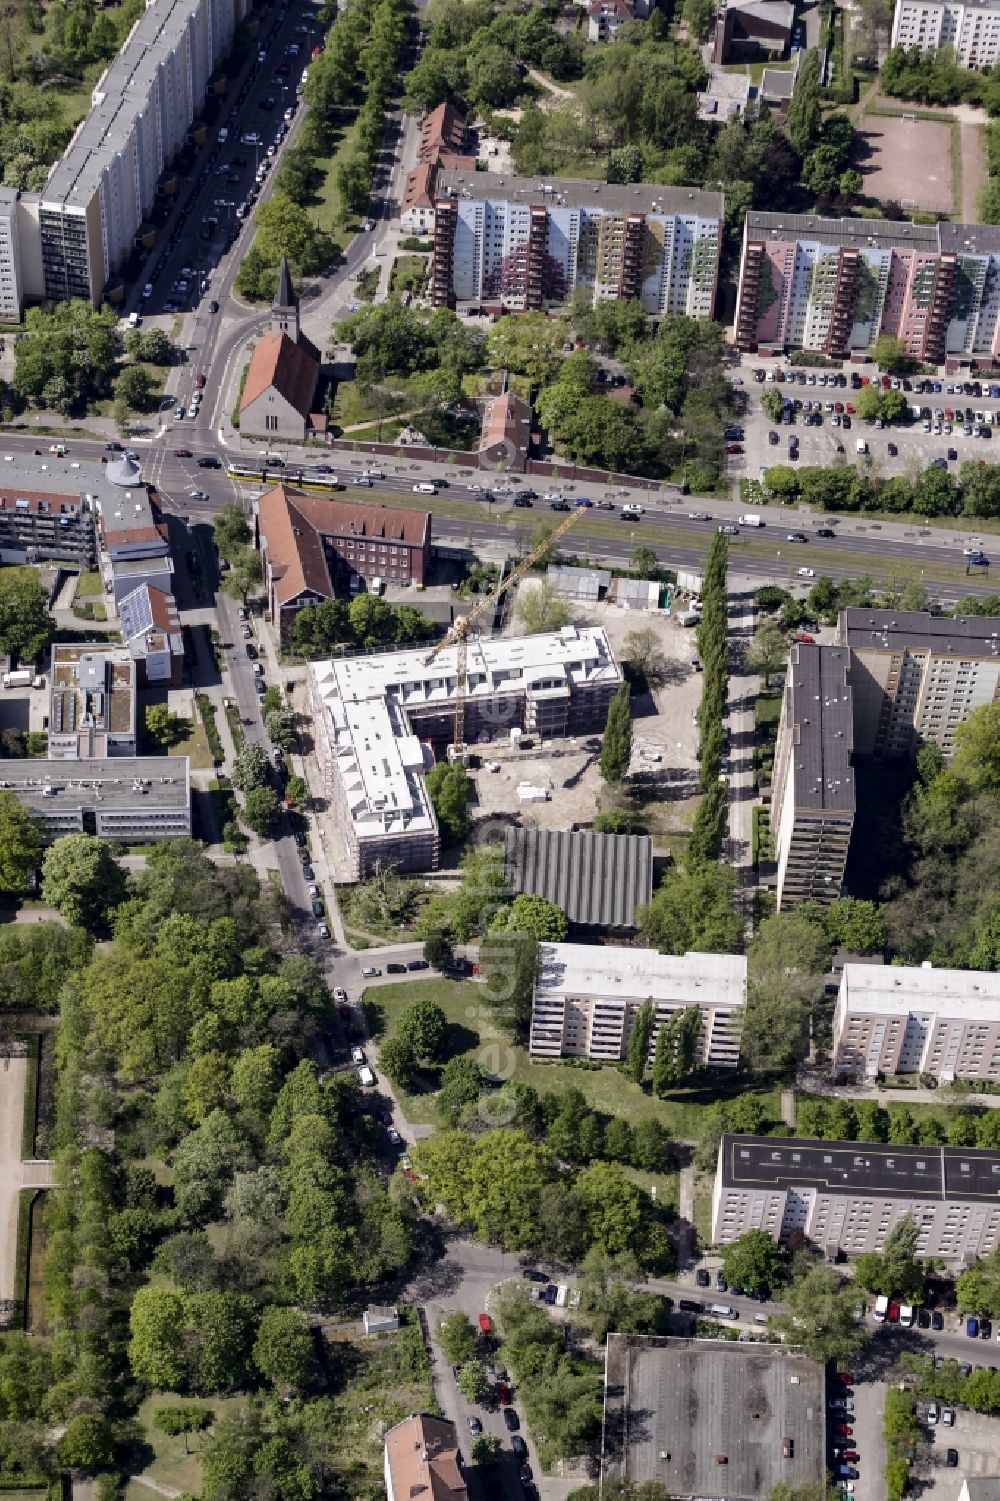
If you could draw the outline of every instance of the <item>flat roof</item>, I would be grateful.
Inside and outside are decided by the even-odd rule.
[[[936,227],[882,219],[826,218],[818,215],[786,213],[778,211],[752,211],[747,214],[745,232],[747,240],[813,241],[825,244],[863,249],[888,248],[911,248],[927,253],[936,253],[940,246]]]
[[[927,612],[850,607],[840,612],[838,624],[838,641],[854,649],[898,651],[929,651],[936,654],[970,658],[994,658],[1000,656],[1000,617],[978,616],[937,616]]]
[[[135,733],[136,707],[136,673],[135,664],[127,648],[94,642],[77,644],[57,643],[52,646],[50,697],[50,733],[61,735],[92,729],[118,735]]]
[[[842,1143],[794,1138],[725,1135],[721,1141],[719,1162],[724,1187],[812,1188],[832,1194],[861,1195],[903,1199],[1000,1201],[1000,1154],[991,1151],[947,1146],[900,1146],[863,1142]]]
[[[612,946],[605,947],[571,943],[548,943],[539,945],[539,972],[535,990],[536,997],[589,997],[687,1005],[710,1002],[721,1006],[742,1007],[746,998],[747,962],[746,956],[688,952],[683,955],[664,955],[655,950]]]
[[[862,963],[844,964],[840,993],[845,997],[848,1011],[853,1014],[884,1013],[941,1015],[961,1021],[1000,1021],[1000,973],[926,967],[881,966]]]
[[[771,1343],[633,1336],[611,1333],[607,1339],[601,1481],[625,1479],[638,1485],[657,1480],[671,1497],[711,1498],[715,1501],[761,1501],[779,1481],[797,1487],[825,1479],[825,1385],[822,1365],[801,1352]],[[791,1439],[791,1455],[783,1453],[785,1439]]]
[[[849,813],[855,809],[855,783],[850,758],[853,745],[852,697],[848,679],[850,655],[846,648],[796,644],[790,650],[786,684],[786,714],[793,738],[792,755],[795,806],[799,808]]]
[[[35,759],[0,760],[0,789],[15,791],[21,802],[43,816],[71,808],[90,808],[98,803],[109,809],[136,807],[171,808],[188,805],[189,762],[186,756],[172,757],[116,757],[78,761]]]
[[[506,877],[515,892],[539,895],[561,907],[571,923],[599,927],[634,928],[636,908],[650,901],[652,893],[652,842],[649,836],[557,831],[519,828],[506,830]]]
[[[91,505],[97,500],[110,500],[114,495],[122,493],[106,479],[105,466],[88,460],[74,460],[71,452],[64,458],[49,454],[4,453],[0,438],[0,504],[14,510],[17,497],[40,497],[50,502],[71,501],[75,507]]]
[[[536,206],[582,208],[595,212],[634,213],[663,217],[682,216],[723,219],[723,194],[690,188],[649,185],[609,184],[605,182],[554,177],[531,177],[503,174],[441,170],[437,183],[437,200],[450,196],[481,201],[495,200]]]

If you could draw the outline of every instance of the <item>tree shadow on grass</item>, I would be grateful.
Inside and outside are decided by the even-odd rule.
[[[480,1044],[480,1034],[472,1028],[457,1022],[449,1022],[446,1027],[443,1048],[443,1057],[446,1062],[456,1056],[467,1053]]]

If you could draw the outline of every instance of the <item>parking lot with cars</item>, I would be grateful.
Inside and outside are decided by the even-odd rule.
[[[746,408],[743,418],[742,454],[730,456],[730,472],[736,481],[743,474],[755,479],[772,464],[826,465],[855,464],[881,476],[916,473],[935,463],[952,471],[968,459],[1000,464],[1000,381],[880,378],[870,366],[866,375],[852,369],[816,371],[748,358],[741,377]],[[878,381],[881,390],[896,389],[906,401],[908,412],[902,421],[888,425],[860,420],[855,409],[855,399],[864,383]],[[766,416],[760,399],[766,390],[778,390],[786,407],[779,421]]]

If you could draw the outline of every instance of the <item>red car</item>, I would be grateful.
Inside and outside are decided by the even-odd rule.
[[[499,1404],[502,1406],[509,1406],[511,1401],[510,1389],[506,1383],[501,1381],[497,1383],[496,1390]]]
[[[192,451],[186,448],[180,448],[173,450],[173,456],[179,458],[188,458],[192,457]]]
[[[727,455],[740,455],[744,453],[744,449],[742,445],[735,443],[731,444],[727,444],[725,451]]]
[[[860,1458],[859,1453],[855,1450],[849,1448],[840,1452],[840,1460],[847,1462],[857,1462]]]
[[[199,371],[196,376],[194,384],[197,389],[204,389],[206,382],[206,378],[204,372]]]
[[[838,1381],[847,1386],[853,1386],[855,1382],[855,1377],[853,1373],[849,1372],[838,1372],[836,1373]]]
[[[888,1306],[887,1313],[887,1320],[891,1323],[897,1323],[900,1315],[900,1304],[896,1301],[891,1301]]]
[[[484,1335],[488,1335],[492,1333],[492,1322],[489,1315],[485,1312],[478,1314],[478,1323],[480,1331]]]
[[[815,644],[815,637],[806,632],[796,632],[793,639],[797,642],[805,644]]]
[[[838,1423],[834,1425],[834,1432],[844,1437],[851,1437],[853,1434],[853,1429],[851,1425],[844,1423]]]

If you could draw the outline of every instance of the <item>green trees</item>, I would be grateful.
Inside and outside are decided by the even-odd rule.
[[[809,151],[819,133],[821,121],[819,53],[813,49],[806,53],[798,72],[785,122],[786,132],[793,146],[803,156]]]
[[[670,867],[649,903],[637,912],[639,933],[643,943],[665,953],[678,954],[690,951],[734,953],[740,950],[742,943],[742,926],[733,908],[735,881],[732,869],[714,862],[687,869],[677,866]]]
[[[454,1312],[439,1321],[436,1332],[437,1339],[448,1363],[454,1365],[462,1365],[474,1358],[477,1346],[476,1333],[469,1318],[461,1312]]]
[[[780,421],[783,404],[781,392],[774,385],[766,388],[761,395],[761,407],[769,420],[776,423]]]
[[[39,582],[36,570],[27,568],[4,568],[0,574],[0,652],[10,655],[15,662],[28,664],[35,661],[50,646],[55,630],[55,622],[48,612],[47,600]]]
[[[565,941],[569,928],[568,919],[560,907],[539,896],[523,893],[515,897],[509,909],[498,914],[492,931],[527,934],[537,942],[557,943]]]
[[[747,651],[747,666],[753,671],[761,674],[764,691],[768,691],[772,674],[780,670],[787,658],[788,650],[787,641],[775,623],[770,620],[764,620],[756,629]]]
[[[491,326],[487,335],[487,355],[490,363],[528,377],[533,384],[546,384],[555,373],[562,358],[562,348],[569,330],[564,320],[548,318],[544,313],[529,312],[510,319],[501,319]]]
[[[13,792],[3,790],[0,794],[0,889],[12,892],[23,891],[41,862],[44,845],[44,839],[41,821],[21,804]]]
[[[548,579],[542,579],[530,590],[519,589],[515,610],[516,617],[521,631],[527,635],[556,631],[568,624],[571,618],[571,612],[568,602]]]
[[[113,309],[106,307],[96,310],[86,301],[72,300],[57,303],[49,311],[37,306],[26,310],[23,332],[15,344],[15,390],[22,396],[46,404],[53,404],[66,416],[82,413],[93,400],[109,396],[117,365],[117,320]]]
[[[316,1368],[313,1341],[307,1320],[297,1309],[269,1306],[262,1314],[253,1348],[253,1361],[260,1373],[283,1394],[306,1388],[313,1379]]]
[[[450,764],[446,761],[440,761],[433,766],[425,778],[425,783],[434,808],[445,844],[456,845],[463,843],[468,835],[471,824],[469,805],[473,790],[473,785],[464,767],[460,763]]]
[[[434,631],[433,623],[411,605],[392,607],[376,596],[360,595],[349,604],[343,600],[325,600],[307,611],[299,611],[292,622],[291,640],[294,649],[307,657],[327,655],[341,645],[363,645],[412,644],[428,638]]]
[[[446,1062],[441,1075],[441,1084],[436,1097],[437,1109],[443,1121],[450,1125],[458,1124],[464,1109],[478,1098],[483,1088],[483,1079],[478,1063],[470,1058],[458,1055]]]
[[[461,1367],[456,1378],[457,1389],[469,1403],[480,1403],[490,1391],[490,1384],[484,1368],[480,1361],[472,1359],[466,1361]]]
[[[57,1443],[56,1450],[58,1460],[61,1465],[72,1470],[90,1471],[104,1468],[112,1463],[114,1451],[114,1432],[108,1420],[98,1413],[81,1413],[70,1419]]]
[[[645,1074],[651,1038],[655,1022],[655,1009],[651,1000],[646,1000],[638,1009],[634,1018],[629,1036],[627,1051],[626,1071],[635,1083],[642,1085]]]
[[[858,1350],[864,1340],[864,1330],[856,1312],[857,1296],[851,1285],[826,1266],[805,1261],[793,1267],[792,1280],[784,1295],[789,1312],[772,1316],[769,1322],[769,1332],[783,1334],[820,1362],[841,1362]]]
[[[107,841],[82,834],[72,834],[59,839],[49,847],[44,857],[42,892],[44,900],[56,909],[74,926],[92,928],[105,922],[110,911],[123,900],[125,889],[124,876],[114,857],[111,846]]]
[[[149,704],[144,711],[146,735],[166,750],[184,736],[184,725],[180,717],[172,712],[166,703]]]
[[[627,683],[623,682],[613,698],[609,707],[600,756],[600,768],[603,779],[611,785],[622,781],[628,771],[632,750],[632,729],[630,707],[630,691]]]
[[[959,1308],[965,1312],[980,1315],[986,1315],[992,1318],[1000,1317],[1000,1251],[994,1250],[985,1257],[979,1258],[956,1278],[956,1295]]]
[[[754,1072],[765,1073],[786,1068],[800,1054],[811,1009],[822,993],[823,979],[833,949],[821,927],[797,911],[777,913],[762,922],[748,949],[748,990],[742,1052]]]
[[[182,1347],[182,1341],[186,1312],[186,1302],[183,1293],[160,1287],[147,1286],[139,1289],[133,1300],[129,1318],[130,1338],[128,1357],[133,1372],[138,1380],[157,1390],[178,1390],[186,1377],[186,1364]]]
[[[883,1253],[865,1253],[856,1259],[855,1279],[859,1285],[873,1292],[891,1296],[898,1296],[908,1302],[921,1301],[924,1275],[916,1256],[919,1228],[915,1219],[908,1215],[899,1221],[887,1237]]]
[[[220,556],[230,558],[242,548],[247,547],[252,542],[252,533],[241,506],[235,502],[226,502],[216,517],[213,524],[214,541]]]
[[[397,1024],[397,1034],[408,1042],[417,1058],[434,1062],[439,1059],[446,1035],[447,1023],[445,1015],[441,1008],[432,1001],[423,999],[411,1002],[400,1014]]]
[[[657,1037],[652,1072],[653,1091],[662,1098],[688,1078],[695,1066],[697,1045],[701,1028],[701,1013],[698,1005],[674,1010],[660,1026]]]
[[[281,813],[281,803],[275,790],[269,786],[255,786],[246,794],[241,811],[241,821],[255,834],[262,839],[270,837]]]
[[[723,1272],[727,1285],[739,1287],[751,1292],[774,1289],[783,1277],[781,1256],[772,1237],[764,1230],[750,1230],[723,1248]]]
[[[969,781],[972,786],[994,793],[1000,790],[1000,704],[988,703],[974,709],[955,729],[955,752],[952,763],[956,773]]]

